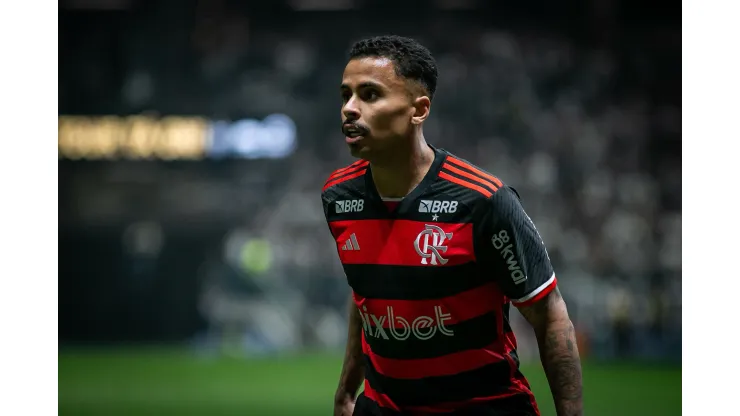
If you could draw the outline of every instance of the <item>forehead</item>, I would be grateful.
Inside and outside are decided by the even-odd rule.
[[[345,68],[341,85],[353,88],[365,83],[375,83],[382,87],[391,88],[404,87],[405,83],[403,78],[398,76],[396,73],[394,64],[390,59],[382,57],[365,57],[350,60]]]

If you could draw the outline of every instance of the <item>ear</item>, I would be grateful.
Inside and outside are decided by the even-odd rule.
[[[428,96],[421,96],[414,99],[413,103],[414,109],[414,113],[412,117],[412,124],[420,125],[429,117],[431,102]]]

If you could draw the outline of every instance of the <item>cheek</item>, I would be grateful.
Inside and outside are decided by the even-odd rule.
[[[389,107],[377,112],[376,112],[372,122],[375,127],[379,130],[387,130],[397,132],[405,131],[407,129],[410,122],[410,118],[406,107]]]
[[[406,133],[411,127],[410,118],[406,111],[401,111],[391,116],[391,127],[395,133],[402,134]]]

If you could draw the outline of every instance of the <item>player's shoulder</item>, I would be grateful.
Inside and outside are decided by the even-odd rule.
[[[475,164],[448,151],[444,151],[445,158],[439,172],[439,178],[446,182],[448,186],[460,192],[464,192],[476,200],[492,199],[492,197],[500,192],[505,193],[512,189],[497,176]]]
[[[337,198],[337,196],[346,194],[359,189],[364,182],[363,178],[370,163],[365,160],[359,160],[351,164],[344,166],[333,171],[324,182],[322,189],[322,198],[326,201]]]

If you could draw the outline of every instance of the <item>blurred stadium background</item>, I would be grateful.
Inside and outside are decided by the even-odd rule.
[[[587,415],[678,415],[681,411],[681,12],[678,4],[661,8],[631,0],[489,2],[482,0],[390,1],[328,0],[235,1],[215,0],[72,0],[59,2],[59,412],[64,415],[330,415],[345,337],[345,303],[349,292],[321,211],[319,190],[330,171],[351,162],[340,135],[338,86],[349,45],[363,36],[392,33],[416,37],[431,49],[439,63],[439,88],[425,133],[428,140],[490,170],[518,189],[548,248],[579,335],[584,366]],[[532,332],[513,311],[525,374],[531,379],[544,415],[554,415]]]

